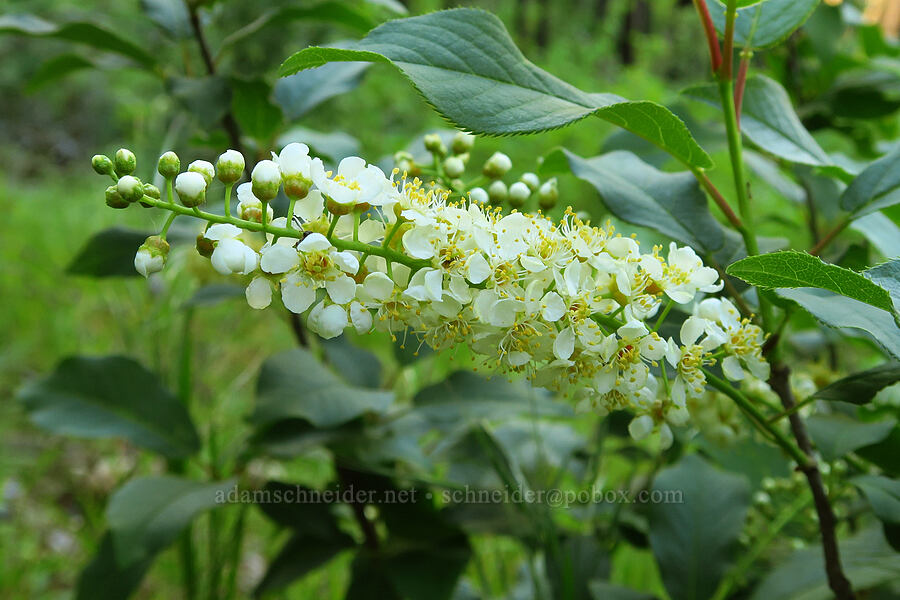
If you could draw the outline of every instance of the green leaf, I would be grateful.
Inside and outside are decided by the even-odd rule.
[[[844,192],[840,201],[842,209],[850,213],[851,217],[862,216],[900,202],[900,146],[892,152],[871,163],[850,185]]]
[[[380,361],[373,353],[353,345],[344,335],[328,340],[320,340],[327,362],[342,375],[346,381],[356,386],[375,389],[380,387],[382,379],[382,366]]]
[[[562,127],[593,114],[641,136],[666,150],[684,164],[704,168],[712,166],[712,161],[694,139],[682,121],[663,106],[650,102],[631,102],[612,94],[588,94],[558,79],[527,61],[510,38],[501,21],[489,13],[476,9],[452,9],[389,22],[377,27],[351,49],[311,47],[294,54],[281,65],[280,75],[285,76],[336,61],[360,61],[392,64],[406,76],[436,110],[461,129],[489,135],[532,133]]]
[[[140,0],[141,7],[148,17],[173,38],[180,40],[190,38],[193,34],[186,3],[182,0]]]
[[[90,61],[79,55],[70,53],[66,53],[54,57],[43,63],[35,72],[28,81],[25,89],[27,93],[34,93],[47,85],[72,73],[96,66]]]
[[[201,512],[224,505],[229,491],[237,484],[235,479],[219,482],[206,483],[167,475],[134,478],[130,480],[113,494],[107,507],[106,516],[112,539],[117,563],[123,567],[147,560],[174,542],[182,530]]]
[[[283,419],[304,418],[317,427],[333,427],[352,420],[367,413],[385,413],[393,401],[393,392],[372,390],[349,385],[344,382],[306,350],[298,348],[274,356],[266,360],[262,367],[257,388],[257,404],[252,419],[258,425],[269,424]]]
[[[219,76],[207,76],[202,78],[179,77],[172,77],[166,80],[166,89],[187,111],[193,115],[202,127],[209,127],[219,122],[229,109],[231,102],[231,89],[227,79]]]
[[[79,577],[75,593],[75,600],[125,600],[130,597],[140,584],[146,572],[151,567],[152,559],[148,559],[121,567],[116,558],[113,539],[111,534],[107,531],[103,536],[98,549],[91,561],[82,571]]]
[[[244,80],[233,78],[231,82],[232,93],[231,106],[233,114],[244,133],[262,142],[268,141],[279,127],[283,118],[280,108],[271,102],[272,88],[262,79]]]
[[[157,59],[142,48],[109,30],[89,22],[75,22],[56,24],[31,14],[23,13],[21,14],[9,14],[0,16],[0,33],[10,33],[38,37],[50,37],[87,45],[97,49],[112,52],[129,58],[145,68],[155,69]]]
[[[794,301],[820,321],[830,327],[855,329],[859,330],[874,340],[895,358],[900,358],[900,329],[897,325],[893,314],[856,300],[832,293],[826,290],[811,288],[799,288],[795,289],[776,289],[776,295]]]
[[[864,493],[877,517],[882,521],[887,523],[900,524],[900,481],[881,476],[871,475],[863,475],[852,479],[851,482],[855,485]]]
[[[274,85],[274,97],[288,118],[292,120],[299,118],[327,100],[355,89],[362,81],[364,74],[371,64],[363,62],[349,62],[345,63],[330,63],[279,79]]]
[[[725,238],[723,228],[709,212],[705,194],[701,191],[694,175],[690,172],[670,173],[659,171],[630,152],[618,151],[587,159],[582,158],[564,149],[559,149],[546,158],[545,162],[565,161],[573,175],[595,186],[607,208],[617,217],[626,222],[651,228],[682,243],[710,252],[722,248]]]
[[[609,583],[604,581],[592,581],[589,586],[592,596],[594,600],[657,600],[654,595]]]
[[[184,458],[196,452],[200,446],[199,438],[190,417],[183,404],[163,386],[157,376],[132,359],[119,356],[103,357],[71,357],[63,360],[52,374],[24,386],[18,394],[34,423],[55,433],[88,438],[122,437],[137,445],[160,453],[169,458]]]
[[[865,276],[884,289],[888,291],[892,299],[895,310],[900,312],[900,259],[895,259],[872,267],[863,272]]]
[[[829,600],[835,597],[829,588],[822,556],[822,549],[816,544],[798,551],[784,559],[780,559],[772,570],[768,572],[749,598],[751,600]],[[840,541],[840,553],[844,570],[856,592],[873,588],[881,584],[895,582],[900,578],[900,564],[896,554],[886,542],[882,533],[878,528],[871,527],[848,539]]]
[[[881,212],[872,212],[862,217],[855,219],[849,226],[864,235],[881,254],[888,258],[900,256],[900,227],[889,218]]]
[[[891,361],[874,368],[845,377],[817,391],[812,397],[820,400],[831,401],[838,401],[861,405],[869,403],[881,389],[900,381],[900,362]]]
[[[755,145],[767,152],[791,162],[816,166],[832,166],[833,162],[806,129],[794,111],[787,93],[779,83],[765,76],[757,75],[747,79],[742,109],[741,130]],[[687,88],[682,93],[693,99],[703,102],[720,109],[721,105],[717,86],[704,84]]]
[[[832,414],[828,415],[814,415],[808,418],[807,423],[810,435],[825,460],[832,461],[860,448],[875,444],[885,439],[896,424],[896,420],[891,419],[875,422],[862,422],[841,414]]]
[[[302,534],[296,534],[292,535],[271,561],[264,576],[254,591],[254,596],[260,597],[275,590],[281,589],[318,568],[328,563],[343,551],[355,547],[355,542],[346,534],[340,532],[337,537],[324,539]]]
[[[803,252],[789,251],[782,251],[773,253],[748,257],[729,265],[726,270],[728,274],[739,278],[750,284],[767,289],[782,288],[821,288],[871,305],[886,311],[893,311],[893,306],[889,293],[864,276],[853,271],[831,264],[824,263],[821,259]]]
[[[131,277],[139,275],[134,266],[134,258],[138,249],[152,233],[137,231],[117,226],[102,231],[92,236],[67,266],[66,273],[74,275],[82,275],[102,278],[107,277]]]
[[[590,582],[600,579],[608,578],[610,573],[610,557],[606,548],[592,532],[588,534],[568,536],[557,542],[559,547],[557,555],[548,551],[545,555],[546,570],[554,598],[570,598],[574,600],[590,600],[593,596]]]
[[[806,21],[818,5],[820,0],[768,0],[756,7],[739,9],[735,24],[735,47],[746,47],[749,39],[751,48],[763,48],[776,45],[783,41]],[[719,34],[724,36],[725,22],[725,5],[717,0],[706,0],[714,23]]]
[[[663,580],[672,600],[705,600],[711,597],[722,577],[731,565],[750,500],[750,486],[742,476],[718,471],[697,455],[688,455],[677,464],[662,471],[657,476],[653,485],[654,492],[665,495],[669,494],[681,501],[654,503],[650,509],[650,542],[661,571]]]

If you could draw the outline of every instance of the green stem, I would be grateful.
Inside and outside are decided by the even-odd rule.
[[[667,316],[674,305],[674,301],[670,299],[665,307],[662,312],[657,319],[652,330],[654,332],[658,331]]]
[[[726,381],[719,378],[706,369],[702,369],[709,384],[731,398],[745,414],[749,416],[752,423],[793,458],[801,468],[808,466],[810,461],[809,457],[785,434],[768,422],[768,420],[745,395]]]
[[[382,248],[388,248],[392,239],[402,224],[401,218],[398,218],[394,225],[385,237],[382,244]]]
[[[601,325],[604,325],[609,328],[616,330],[625,324],[612,316],[599,313],[591,314],[591,319]]]
[[[166,178],[166,192],[168,204],[172,206],[177,206],[174,197],[173,184],[174,178]]]
[[[232,193],[233,183],[225,184],[224,201],[224,213],[226,217],[230,217],[231,193]]]
[[[159,235],[164,241],[166,239],[167,233],[177,214],[173,212],[169,216],[166,221]]]
[[[330,240],[332,240],[333,234],[336,228],[338,221],[340,217],[339,215],[334,215],[327,232],[326,237]]]
[[[269,232],[269,228],[267,228],[268,214],[268,201],[261,201],[261,208],[262,208],[260,217],[261,221],[261,231],[265,233]]]
[[[157,208],[168,210],[181,215],[188,215],[202,219],[212,223],[229,223],[246,230],[260,232],[264,230],[261,223],[243,220],[233,217],[227,217],[189,208],[179,205],[172,205],[146,195],[140,200]],[[383,247],[350,240],[335,238],[330,241],[337,249],[362,252],[366,252],[409,267],[414,270],[428,266],[432,263],[427,260],[416,259]],[[295,239],[303,239],[304,232],[284,227],[274,227],[270,226],[265,229],[266,232]]]
[[[357,212],[353,212],[353,241],[359,241],[359,236],[360,214]]]

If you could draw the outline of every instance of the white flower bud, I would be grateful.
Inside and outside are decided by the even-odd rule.
[[[218,158],[216,165],[216,170],[219,180],[226,184],[232,184],[238,181],[242,176],[245,166],[245,160],[242,154],[235,150],[229,149]]]
[[[131,174],[136,168],[136,157],[129,149],[122,148],[117,151],[115,158],[115,173],[120,176]]]
[[[539,192],[539,204],[542,209],[549,210],[555,206],[558,200],[559,196],[558,186],[556,178],[552,178],[541,185]]]
[[[207,187],[215,177],[215,168],[210,162],[203,160],[194,160],[188,167],[188,172],[193,172],[201,174],[204,177]]]
[[[135,268],[142,276],[147,277],[151,274],[162,270],[166,262],[169,250],[169,245],[167,241],[158,236],[151,236],[146,239],[145,243],[140,246],[135,256],[134,263]]]
[[[651,416],[647,415],[643,415],[633,419],[628,426],[629,433],[635,441],[639,441],[647,437],[653,430],[654,426],[654,422]]]
[[[475,136],[471,134],[463,132],[457,132],[452,141],[452,152],[457,155],[469,152],[474,147]]]
[[[531,172],[527,172],[520,177],[520,181],[526,184],[531,191],[533,192],[537,191],[540,187],[541,183],[539,178],[536,174]]]
[[[460,177],[465,172],[465,166],[463,162],[459,157],[453,156],[446,158],[443,164],[443,168],[447,176],[453,179]]]
[[[469,191],[469,196],[472,201],[482,204],[489,202],[489,197],[487,191],[480,187],[476,187]]]
[[[178,175],[181,166],[179,157],[173,151],[168,151],[161,155],[158,161],[157,170],[160,175],[167,179],[171,179]]]
[[[514,208],[521,208],[531,195],[531,191],[525,183],[521,182],[516,182],[511,185],[509,189],[509,204]]]
[[[425,148],[431,153],[436,155],[443,156],[446,154],[447,150],[439,134],[433,133],[425,135],[423,140]]]
[[[489,187],[487,193],[488,193],[490,204],[501,204],[508,199],[508,190],[506,184],[501,180],[495,180]]]
[[[498,179],[504,176],[512,167],[511,159],[505,154],[500,152],[495,152],[484,165],[483,170],[484,175],[492,179]]]
[[[207,184],[206,178],[200,173],[189,171],[179,174],[175,180],[175,189],[183,205],[190,208],[196,207],[202,204],[205,200]]]
[[[277,164],[270,160],[262,160],[254,168],[251,175],[252,185],[252,192],[260,201],[270,201],[277,197],[282,177],[281,172]]]
[[[92,167],[97,174],[104,175],[111,174],[115,168],[112,161],[107,155],[96,155],[92,157]]]
[[[144,196],[144,190],[142,182],[137,178],[127,174],[119,179],[117,185],[117,190],[122,198],[129,203],[137,202]]]

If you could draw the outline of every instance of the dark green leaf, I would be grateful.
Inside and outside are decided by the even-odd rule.
[[[784,453],[775,446],[757,441],[750,437],[741,438],[732,443],[724,444],[719,444],[701,436],[697,441],[704,454],[710,458],[724,469],[747,478],[754,489],[759,489],[762,485],[762,481],[766,478],[785,478],[790,476],[791,466]]]
[[[593,597],[590,584],[593,580],[608,578],[610,570],[610,558],[606,549],[595,536],[590,535],[572,536],[558,542],[558,553],[549,552],[545,554],[547,575],[555,598],[570,598],[574,600],[589,600]]]
[[[75,594],[75,600],[125,600],[130,597],[140,584],[151,564],[152,558],[121,567],[116,557],[112,535],[108,532],[103,536],[96,554],[80,574]]]
[[[199,124],[204,127],[209,127],[219,122],[229,109],[231,100],[231,89],[226,79],[218,76],[209,76],[200,78],[176,77],[169,78],[166,82],[167,90],[186,110],[194,116]]]
[[[885,439],[877,443],[857,450],[856,453],[866,460],[877,466],[885,472],[893,477],[900,477],[900,427],[895,426],[885,438]]]
[[[163,29],[167,33],[175,39],[189,39],[193,34],[186,3],[182,0],[141,0],[141,6],[147,16]]]
[[[282,419],[299,418],[305,419],[317,427],[331,427],[350,421],[368,412],[383,413],[390,407],[393,400],[393,393],[386,391],[378,391],[351,386],[345,383],[306,350],[298,348],[269,358],[262,366],[257,389],[257,405],[252,420],[258,424],[268,424]]]
[[[295,534],[288,540],[268,566],[267,571],[255,590],[254,595],[258,597],[264,595],[269,592],[283,588],[321,566],[326,564],[341,552],[355,546],[353,539],[340,531],[337,537],[324,539],[302,534]]]
[[[137,231],[116,226],[102,231],[92,236],[68,265],[66,272],[70,274],[97,277],[130,277],[139,275],[134,266],[134,258],[138,249],[152,233]]]
[[[665,586],[673,600],[705,600],[711,597],[722,577],[730,566],[735,553],[738,536],[742,530],[750,499],[750,488],[746,480],[740,476],[719,471],[696,455],[688,455],[678,464],[659,473],[654,482],[653,491],[680,500],[653,504],[650,511],[650,542],[657,560]]]
[[[251,80],[231,79],[232,95],[231,106],[234,116],[244,133],[262,142],[267,142],[275,132],[281,123],[283,116],[281,111],[270,99],[272,92],[271,87],[261,79]]]
[[[344,376],[345,380],[356,386],[376,389],[380,387],[382,378],[382,367],[378,358],[373,353],[353,345],[344,335],[330,340],[321,340],[327,362],[336,370]]]
[[[828,600],[835,597],[828,586],[821,547],[814,544],[780,560],[756,588],[749,599],[753,600]],[[844,569],[856,593],[885,583],[896,582],[900,577],[900,564],[896,554],[886,542],[880,528],[867,528],[851,538],[840,541],[840,554]]]
[[[634,590],[616,585],[603,581],[594,581],[588,584],[594,600],[656,600],[654,595]]]
[[[750,284],[767,289],[784,288],[821,288],[871,305],[886,311],[893,311],[893,306],[889,293],[862,275],[836,265],[825,263],[820,259],[804,252],[783,251],[773,253],[748,257],[728,266],[726,272],[745,281]]]
[[[592,184],[598,191],[606,207],[617,217],[626,222],[651,228],[678,241],[710,252],[721,248],[724,243],[723,227],[713,218],[708,209],[706,196],[700,189],[694,176],[690,172],[664,173],[649,165],[630,152],[619,151],[587,159],[582,158],[562,148],[553,154],[563,154],[558,158],[552,155],[547,158],[551,162],[564,159],[575,176]]]
[[[813,415],[806,421],[810,435],[825,460],[832,461],[860,448],[875,444],[885,439],[896,424],[896,420],[891,419],[875,422],[862,422],[841,414],[832,414],[828,415]]]
[[[776,45],[785,39],[805,22],[819,4],[819,0],[768,0],[758,6],[740,9],[735,23],[735,47],[745,47],[750,39],[751,48],[762,48]],[[720,34],[724,34],[725,22],[725,5],[717,0],[706,0],[716,28]]]
[[[817,391],[813,397],[820,400],[846,402],[859,405],[866,404],[872,400],[879,391],[888,386],[900,381],[900,362],[892,361],[871,369],[854,374],[839,380]]]
[[[58,80],[74,72],[88,68],[93,68],[95,64],[79,55],[67,53],[56,56],[43,63],[35,72],[28,81],[25,90],[29,93],[34,93],[45,86]]]
[[[164,475],[160,476],[139,477],[131,480],[113,494],[107,507],[106,516],[113,541],[116,560],[120,566],[127,566],[149,559],[175,541],[182,530],[201,512],[225,505],[228,493],[236,484],[236,480],[208,483]]]
[[[867,269],[863,274],[879,286],[888,291],[892,299],[895,311],[900,311],[900,259],[895,259]]]
[[[863,234],[880,253],[888,258],[900,256],[900,227],[884,214],[876,211],[856,219],[851,223],[850,227]]]
[[[538,68],[526,60],[510,38],[501,21],[489,13],[475,9],[452,9],[389,22],[373,30],[352,49],[311,47],[294,54],[280,67],[282,77],[335,61],[360,61],[392,64],[404,73],[434,107],[449,120],[462,129],[492,135],[531,133],[561,127],[593,114],[644,137],[663,148],[685,164],[704,168],[712,165],[710,158],[696,142],[682,121],[663,106],[649,102],[631,102],[612,94],[588,94],[571,86]]]
[[[741,130],[753,143],[763,150],[791,162],[816,166],[829,166],[833,164],[831,160],[805,128],[794,111],[787,93],[779,83],[765,76],[759,75],[748,78],[746,83],[741,120]],[[703,84],[685,89],[683,94],[716,107],[721,108],[719,93],[716,86]]]
[[[30,14],[8,14],[0,16],[0,33],[9,33],[25,35],[36,37],[50,37],[87,45],[97,49],[113,52],[129,58],[146,68],[153,69],[156,64],[155,58],[147,51],[109,30],[89,22],[73,22],[61,24],[56,24]]]
[[[191,298],[184,303],[184,308],[188,308],[217,305],[221,302],[237,298],[243,298],[245,295],[245,289],[241,286],[234,284],[208,284],[197,290]]]
[[[862,475],[851,480],[865,495],[878,518],[884,522],[894,524],[900,524],[900,481],[881,476],[871,475]]]
[[[275,98],[289,120],[297,119],[327,100],[355,89],[362,81],[365,72],[372,64],[363,62],[349,62],[345,63],[330,63],[285,77],[277,81],[274,87]]]
[[[871,163],[851,184],[845,191],[841,198],[841,207],[853,216],[861,216],[895,204],[900,200],[900,147],[892,152]]]
[[[73,357],[63,360],[52,374],[25,386],[18,395],[36,424],[55,433],[91,438],[122,437],[137,445],[156,451],[170,458],[182,458],[196,452],[200,445],[198,436],[190,417],[183,404],[166,389],[155,375],[130,358],[118,356],[103,357]]]
[[[813,288],[798,288],[796,289],[776,289],[777,295],[797,303],[821,322],[831,327],[856,329],[861,331],[874,340],[895,358],[900,358],[900,329],[897,325],[893,314],[864,303],[825,290]]]

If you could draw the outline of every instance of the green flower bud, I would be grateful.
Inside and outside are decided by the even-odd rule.
[[[181,165],[179,157],[173,151],[169,151],[160,156],[157,169],[160,175],[167,179],[171,179],[179,174]]]
[[[107,175],[113,173],[114,169],[113,161],[107,156],[98,154],[92,157],[92,166],[95,172],[101,175]]]
[[[105,195],[106,203],[109,207],[117,209],[123,209],[129,207],[129,202],[123,198],[119,193],[116,185],[111,185],[106,190]]]
[[[252,189],[253,194],[260,200],[266,202],[270,201],[277,197],[282,179],[282,174],[277,164],[270,160],[262,160],[254,168],[251,175]]]
[[[188,167],[188,172],[193,172],[201,174],[204,177],[207,187],[215,177],[215,168],[210,162],[203,160],[194,160]]]
[[[453,179],[460,177],[465,172],[465,166],[462,160],[458,157],[454,156],[450,156],[443,161],[443,168],[447,176]]]
[[[506,184],[501,180],[496,180],[489,186],[487,191],[488,193],[490,203],[494,205],[502,204],[508,197],[508,190]]]
[[[143,191],[144,195],[159,200],[161,197],[161,193],[159,189],[154,185],[149,183],[143,183]],[[148,208],[152,207],[153,205],[143,201],[139,202],[143,207]]]
[[[147,277],[151,274],[162,270],[166,262],[169,251],[169,245],[167,241],[159,236],[151,236],[146,239],[144,244],[140,246],[135,256],[134,263],[135,268],[142,276]]]
[[[524,174],[520,177],[520,181],[527,185],[529,189],[533,192],[537,191],[540,187],[541,183],[539,177],[533,173],[529,172]]]
[[[531,194],[531,191],[525,183],[521,182],[515,182],[509,188],[509,203],[512,208],[521,208],[525,203]]]
[[[242,176],[245,166],[245,160],[242,154],[235,150],[228,150],[218,157],[216,165],[216,170],[219,180],[226,184],[232,184],[238,181]]]
[[[131,203],[140,201],[144,194],[144,190],[142,182],[136,177],[129,175],[125,175],[118,180],[117,187],[120,196],[126,201]]]
[[[120,176],[128,175],[134,172],[136,168],[136,156],[129,149],[121,148],[116,152],[114,169],[116,174]]]
[[[474,145],[475,136],[471,134],[463,132],[457,132],[453,139],[451,146],[453,154],[457,155],[470,152]]]
[[[187,207],[192,208],[199,206],[205,201],[206,188],[207,186],[205,178],[201,173],[193,172],[185,172],[178,175],[175,181],[175,189],[183,205]]]
[[[558,186],[556,178],[552,178],[541,185],[539,192],[539,205],[544,210],[551,210],[556,204],[559,197]]]
[[[447,149],[442,140],[439,134],[433,133],[431,134],[426,134],[423,141],[426,149],[431,153],[439,156],[443,156],[447,153]]]
[[[496,152],[488,159],[483,168],[483,174],[492,179],[498,179],[502,177],[511,169],[512,165],[511,159],[507,155],[500,152]]]

